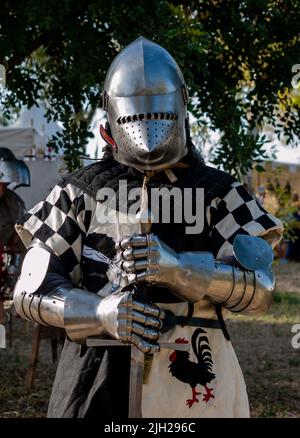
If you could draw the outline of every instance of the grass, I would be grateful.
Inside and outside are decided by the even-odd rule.
[[[241,365],[247,385],[252,417],[300,417],[300,350],[293,349],[291,342],[293,334],[291,330],[293,325],[300,322],[300,307],[299,294],[290,294],[277,293],[275,302],[268,314],[256,317],[237,315],[232,315],[228,324],[231,338]]]
[[[274,299],[274,303],[281,303],[296,304],[300,304],[300,295],[299,293],[287,292],[285,293],[278,291],[275,294]]]

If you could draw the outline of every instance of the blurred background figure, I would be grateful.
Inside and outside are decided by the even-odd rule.
[[[286,258],[292,260],[296,261],[300,261],[300,205],[299,194],[295,192],[292,197],[292,210],[290,214],[290,220],[292,232],[292,238],[287,241],[286,254]]]
[[[299,205],[299,194],[296,192],[294,192],[292,198],[292,203],[297,209]]]
[[[0,323],[5,321],[4,301],[8,302],[8,308],[10,301],[12,304],[12,294],[15,283],[18,277],[25,249],[14,228],[15,223],[22,217],[25,212],[25,206],[23,201],[14,190],[21,186],[30,186],[30,174],[28,168],[24,162],[17,159],[11,151],[7,148],[0,148]]]
[[[266,192],[266,190],[264,186],[260,186],[257,188],[257,192],[255,196],[255,197],[258,203],[263,207],[265,202]]]

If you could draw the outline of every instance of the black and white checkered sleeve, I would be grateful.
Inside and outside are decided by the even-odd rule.
[[[217,258],[232,255],[232,246],[234,239],[237,234],[246,234],[256,236],[261,236],[273,246],[277,244],[282,236],[283,228],[281,221],[263,209],[249,193],[243,185],[238,182],[234,182],[225,196],[221,199],[215,197],[210,206],[208,212],[211,229],[210,237],[211,241],[211,249]]]
[[[80,264],[82,248],[82,237],[86,232],[91,216],[91,208],[88,196],[75,186],[71,184],[58,184],[52,190],[46,199],[40,202],[25,214],[21,223],[16,228],[23,242],[28,245],[30,241],[33,237],[38,239],[51,248],[61,259],[66,268],[75,282],[80,279]]]

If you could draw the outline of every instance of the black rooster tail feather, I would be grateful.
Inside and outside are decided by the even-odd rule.
[[[192,347],[194,352],[197,357],[199,362],[201,361],[205,364],[208,371],[212,373],[213,361],[211,351],[208,340],[206,331],[201,328],[197,328],[194,332],[191,339]]]

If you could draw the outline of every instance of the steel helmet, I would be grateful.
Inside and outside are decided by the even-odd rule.
[[[15,188],[21,186],[30,186],[30,173],[28,168],[26,164],[22,160],[18,160],[10,149],[1,147],[0,150],[0,183],[13,184]]]
[[[114,158],[121,163],[142,170],[158,170],[163,169],[179,161],[187,152],[186,120],[187,114],[187,94],[183,75],[178,65],[171,55],[162,47],[143,37],[140,37],[119,53],[110,66],[104,83],[103,100],[103,105],[107,113],[110,132],[101,127],[101,133],[103,137],[112,147]]]

